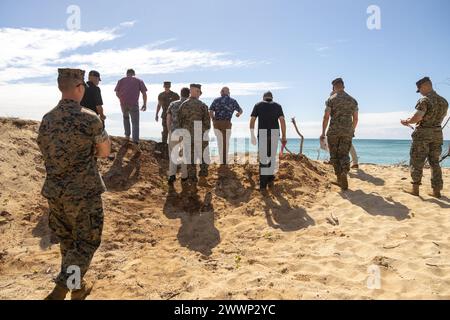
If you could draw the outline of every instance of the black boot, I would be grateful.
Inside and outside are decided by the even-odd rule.
[[[168,178],[168,183],[169,185],[173,185],[176,180],[176,176],[173,175]]]

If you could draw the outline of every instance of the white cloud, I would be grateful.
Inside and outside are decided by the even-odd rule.
[[[0,85],[0,116],[17,117],[28,119],[40,120],[44,114],[56,105],[60,97],[60,93],[55,85],[30,84],[11,84],[7,85]],[[411,129],[400,125],[400,119],[411,116],[410,111],[400,111],[385,113],[361,113],[356,139],[410,139]],[[277,91],[288,87],[284,84],[267,82],[245,83],[207,83],[203,85],[203,99],[210,99],[217,96],[221,88],[225,85],[231,87],[232,95],[237,97],[248,96],[259,96],[262,88],[272,88]],[[120,113],[120,108],[114,93],[114,84],[101,85],[106,114],[110,116],[107,122],[109,132],[114,135],[121,135],[123,130]],[[157,94],[161,91],[161,84],[148,84],[149,94],[149,110],[142,114],[142,136],[149,137],[156,137],[160,135],[160,124],[153,121]],[[298,118],[299,129],[306,138],[316,138],[320,136],[322,123],[318,121],[303,122]],[[243,119],[235,119],[233,126],[233,137],[248,137],[248,120],[249,114],[245,114]],[[290,118],[287,118],[288,124],[288,137],[298,138],[290,122]],[[178,91],[188,83],[173,83],[173,89]],[[446,128],[445,133],[446,139],[450,139],[450,130]],[[24,99],[24,95],[32,98]]]
[[[399,121],[402,119],[406,119],[412,115],[411,111],[396,111],[398,112],[374,113],[360,113],[358,127],[356,131],[356,139],[410,139],[412,131],[410,128],[402,126]],[[308,138],[317,138],[320,136],[322,128],[322,123],[318,121],[316,122],[312,122],[298,123],[301,132]],[[447,138],[450,138],[450,132],[446,131]]]
[[[331,49],[329,46],[324,46],[316,48],[316,51],[321,52],[327,51]]]
[[[44,114],[56,105],[60,97],[60,93],[57,88],[55,80],[54,84],[29,83],[0,85],[0,100],[2,103],[0,106],[0,116],[18,117],[27,119],[40,120]],[[266,82],[244,83],[236,82],[234,83],[209,83],[203,84],[202,90],[203,92],[202,99],[210,99],[218,96],[221,88],[226,85],[230,87],[233,96],[242,96],[261,95],[261,88],[270,88],[273,90],[281,90],[288,87],[282,83]],[[103,101],[106,114],[120,113],[120,107],[114,92],[115,84],[109,84],[101,85]],[[162,84],[146,84],[148,90],[149,112],[154,111],[157,99],[157,95],[162,91]],[[187,83],[174,83],[172,86],[174,91],[179,92],[182,87],[190,85]],[[32,99],[24,99],[24,94]]]
[[[96,69],[101,70],[104,75],[115,76],[122,75],[125,69],[130,66],[135,68],[137,73],[141,75],[166,74],[175,73],[197,69],[205,69],[231,67],[240,67],[249,65],[251,62],[232,59],[227,58],[227,53],[214,52],[197,50],[178,50],[171,48],[166,49],[154,48],[150,46],[141,47],[119,50],[105,50],[86,55],[77,54],[69,57],[56,60],[55,62],[61,65],[76,65],[85,69],[91,69],[94,65]]]
[[[113,30],[104,30],[87,32],[81,31],[57,30],[46,29],[26,28],[17,29],[13,28],[0,28],[0,42],[3,44],[0,53],[0,83],[11,81],[37,77],[50,76],[55,74],[56,67],[52,65],[53,61],[60,58],[65,53],[87,46],[92,46],[99,43],[116,39],[119,35]]]
[[[118,26],[127,28],[129,27],[132,27],[138,22],[135,20],[131,21],[128,21],[120,23],[120,25]]]
[[[410,111],[396,111],[398,112],[376,113],[360,113],[359,118],[359,124],[356,133],[356,139],[411,139],[412,130],[410,128],[402,126],[400,123],[400,119],[406,119],[412,115]],[[322,121],[313,121],[303,122],[297,118],[297,124],[301,133],[308,139],[316,139],[320,137],[322,129]],[[235,122],[233,125],[234,136],[245,137],[248,135],[248,122]],[[287,118],[287,135],[291,138],[299,138],[289,118]],[[446,139],[450,140],[450,129],[445,129],[444,134]]]
[[[182,50],[174,48],[161,48],[161,46],[174,41],[174,39],[169,39],[133,48],[109,49],[82,54],[77,53],[77,49],[93,47],[98,44],[114,40],[120,37],[119,31],[125,28],[133,27],[137,21],[123,22],[118,27],[89,32],[79,31],[27,28],[0,28],[0,41],[3,45],[0,54],[0,83],[10,83],[15,81],[55,77],[56,69],[61,66],[88,69],[98,69],[102,74],[115,76],[122,75],[125,69],[131,66],[135,67],[140,75],[147,74],[173,73],[196,69],[250,66],[253,62],[229,58],[230,53],[207,51],[209,50]]]

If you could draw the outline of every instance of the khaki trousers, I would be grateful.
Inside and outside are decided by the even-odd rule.
[[[219,155],[221,163],[222,164],[227,164],[228,162],[229,142],[231,134],[232,124],[230,120],[216,120],[212,123],[214,123],[214,129],[221,133],[220,135],[215,131],[216,136],[219,150]]]

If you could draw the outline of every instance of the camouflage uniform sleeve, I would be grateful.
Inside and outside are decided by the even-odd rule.
[[[203,104],[203,110],[204,108],[203,115],[203,126],[205,129],[205,131],[210,129],[211,127],[211,121],[208,110],[208,106],[205,104]]]
[[[354,112],[358,112],[359,111],[359,107],[358,103],[356,99],[353,99],[354,103]]]
[[[172,110],[174,103],[172,102],[169,106],[167,110],[167,115],[172,115]]]
[[[325,109],[325,113],[330,113],[331,111],[331,100],[330,98],[326,100],[325,104],[326,108]]]
[[[177,117],[178,124],[180,128],[184,128],[184,102],[179,108],[178,110]]]
[[[416,114],[421,116],[423,117],[426,113],[428,109],[428,100],[425,98],[423,98],[419,100],[416,106],[416,110],[417,110]]]
[[[93,116],[92,124],[91,125],[92,129],[92,133],[93,139],[95,144],[99,144],[104,142],[108,140],[109,138],[108,134],[107,134],[106,130],[103,129],[103,124],[99,117],[97,116]]]
[[[444,98],[443,97],[444,105],[448,112],[449,105],[448,101]]]
[[[47,125],[48,123],[45,117],[44,117],[39,127],[37,141],[38,146],[42,152],[43,149],[43,137],[47,129]]]

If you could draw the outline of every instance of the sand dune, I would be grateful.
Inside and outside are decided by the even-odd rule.
[[[282,160],[276,188],[265,198],[257,192],[257,166],[236,164],[221,172],[213,165],[207,185],[199,187],[198,197],[186,198],[179,183],[170,191],[166,184],[165,173],[167,162],[162,159],[155,142],[144,142],[142,156],[138,157],[130,150],[120,149],[120,139],[114,137],[115,160],[101,160],[100,166],[109,190],[104,196],[105,222],[103,242],[94,259],[88,278],[96,282],[90,299],[411,299],[450,299],[450,169],[444,170],[446,184],[443,198],[438,200],[428,196],[430,175],[427,169],[422,199],[401,192],[402,187],[408,185],[409,170],[405,167],[362,165],[360,170],[351,172],[350,190],[344,193],[332,183],[331,167],[300,157],[285,156]],[[0,299],[41,299],[52,289],[52,278],[56,276],[60,264],[59,249],[47,226],[47,203],[39,194],[46,173],[35,142],[37,123],[0,118]],[[368,289],[367,282],[371,265],[380,271],[381,289]]]

